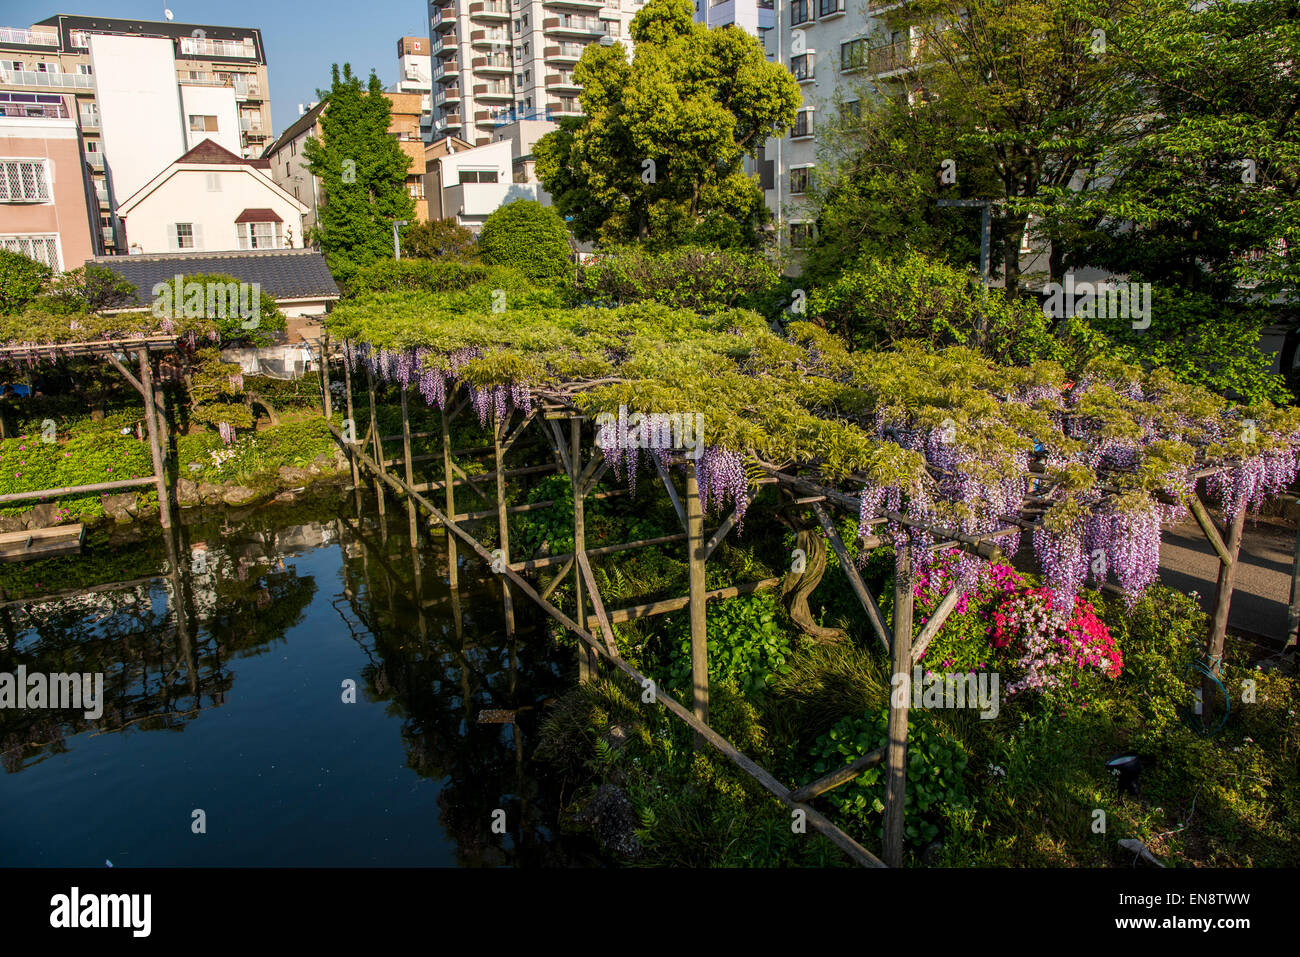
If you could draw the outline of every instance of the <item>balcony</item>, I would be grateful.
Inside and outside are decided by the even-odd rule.
[[[93,168],[98,171],[103,171],[105,163],[102,152],[87,152],[85,155],[87,163]]]
[[[19,44],[38,46],[44,46],[57,48],[59,44],[59,36],[57,31],[16,28],[0,27],[0,43]]]
[[[605,6],[605,0],[543,0],[543,6],[586,10],[598,12]]]
[[[97,184],[95,188],[96,195],[99,205],[107,207],[109,204],[109,196],[106,186]]]
[[[101,226],[101,233],[103,241],[106,245],[115,245],[115,234],[113,228],[110,226]]]
[[[494,127],[502,123],[509,122],[512,115],[513,111],[507,108],[499,108],[501,109],[482,110],[476,111],[474,117],[475,125],[482,126]]]
[[[548,102],[546,105],[547,112],[554,116],[579,116],[583,115],[579,104],[576,101],[572,102]]]
[[[180,37],[181,55],[256,59],[257,53],[252,37],[240,41],[234,41],[193,37]]]
[[[846,71],[853,70],[862,70],[877,76],[898,72],[912,67],[917,63],[920,44],[910,39],[904,39],[889,43],[871,47],[841,48],[841,69]]]
[[[545,81],[545,87],[549,90],[577,92],[581,90],[581,85],[576,82],[571,73],[547,74]]]
[[[509,4],[498,0],[481,0],[469,4],[468,11],[471,19],[487,21],[508,21],[511,16],[511,9]]]
[[[585,48],[583,44],[566,43],[556,46],[545,47],[543,51],[544,58],[547,63],[562,64],[576,64],[580,58]]]
[[[458,60],[452,58],[444,61],[434,68],[432,75],[435,82],[458,75],[460,71]]]
[[[543,31],[546,35],[555,36],[574,36],[592,38],[606,35],[606,28],[603,21],[597,17],[562,16],[557,18],[548,18],[543,21]]]
[[[491,56],[477,57],[472,60],[472,68],[476,73],[493,74],[510,74],[514,72],[510,55],[493,55]]]
[[[504,30],[473,30],[470,35],[470,41],[472,46],[480,48],[490,48],[497,47],[506,48],[509,44],[509,33]]]
[[[459,36],[453,31],[442,35],[432,41],[431,52],[435,57],[450,57],[456,54],[459,43]]]
[[[461,98],[461,91],[458,83],[445,88],[437,94],[435,101],[437,105],[442,105],[448,102],[458,102]]]
[[[0,116],[15,117],[34,117],[64,119],[70,118],[70,114],[66,106],[62,104],[48,104],[36,105],[28,103],[6,103],[0,103]]]
[[[509,83],[493,83],[491,84],[475,84],[474,90],[475,99],[490,100],[513,100],[514,94],[513,86]]]
[[[878,14],[905,5],[906,0],[867,0],[867,11],[871,14]]]
[[[33,71],[15,71],[0,65],[0,84],[28,87],[38,87],[56,89],[71,89],[94,90],[94,78],[90,75],[75,73],[49,73]]]
[[[430,18],[430,24],[434,31],[440,32],[454,29],[457,23],[457,17],[454,9],[449,9],[445,11],[438,10],[433,13]]]
[[[445,115],[442,119],[438,121],[442,128],[454,127],[459,128],[462,124],[462,118],[460,113],[450,113]]]

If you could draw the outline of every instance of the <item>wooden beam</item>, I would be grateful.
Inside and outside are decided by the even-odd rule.
[[[707,595],[702,508],[698,488],[697,468],[695,461],[687,461],[686,466],[685,506],[687,523],[689,610],[691,645],[691,670],[693,690],[693,710],[698,720],[705,725],[709,719],[709,686],[707,632]],[[700,747],[704,742],[697,736],[696,746]]]
[[[669,474],[660,461],[656,454],[652,459],[659,476],[665,488],[683,529],[687,531],[687,515],[685,509]]]
[[[911,659],[914,666],[919,661],[931,642],[953,610],[965,591],[961,585],[955,583],[941,601],[939,605],[926,622],[913,645]]]
[[[889,711],[886,774],[886,791],[884,815],[884,860],[889,867],[902,866],[905,822],[907,742],[910,694],[899,694],[900,680],[902,689],[910,691],[912,619],[913,615],[913,581],[910,545],[904,543],[897,546],[898,552],[895,588],[890,707]]]
[[[1238,558],[1244,530],[1246,503],[1244,499],[1232,519],[1226,544],[1227,561],[1221,559],[1212,612],[1211,630],[1207,642],[1208,671],[1215,677],[1205,676],[1202,683],[1201,719],[1203,727],[1209,727],[1209,720],[1213,711],[1216,678],[1221,675],[1223,653],[1231,601],[1239,562]]]
[[[612,656],[618,657],[619,653],[612,625],[607,615],[586,553],[578,550],[575,554],[579,570],[586,584],[595,613],[607,648]]]
[[[1234,560],[1227,545],[1223,539],[1198,492],[1194,488],[1186,498],[1186,503],[1191,513],[1220,560],[1221,564],[1229,564]]]
[[[601,556],[638,548],[681,541],[687,537],[684,532],[669,535],[589,549],[586,553],[588,557]],[[517,571],[531,571],[543,569],[572,561],[575,556],[572,552],[542,558],[513,563],[511,567]]]
[[[446,411],[445,406],[440,409],[440,420],[444,467],[444,496],[446,515],[455,515],[455,505],[453,467],[449,426],[450,419]],[[446,541],[449,585],[453,594],[457,594],[458,582],[458,564],[457,547],[452,529],[448,527]],[[435,517],[445,521],[445,517],[435,512]],[[413,498],[419,494],[412,491]]]
[[[509,420],[508,416],[493,422],[494,452],[496,479],[496,504],[499,545],[505,565],[509,565],[509,528],[505,498],[505,479],[503,437],[507,431]],[[501,584],[502,588],[504,613],[507,638],[513,638],[515,631],[514,613],[509,581],[503,577]]]
[[[610,620],[616,624],[641,618],[657,616],[686,608],[691,603],[688,595],[619,609],[609,613]],[[781,582],[782,578],[769,578],[722,588],[706,592],[705,597],[709,600],[722,600],[777,587]]]
[[[856,566],[848,552],[837,529],[831,520],[824,506],[819,502],[813,504],[813,509],[849,583],[865,612],[873,630],[887,653],[891,650],[891,641],[882,612],[866,587]]]
[[[707,560],[721,543],[740,519],[740,508],[739,503],[724,521],[718,527],[703,547],[705,560]],[[746,492],[745,506],[752,504],[752,500]]]
[[[851,781],[864,771],[880,763],[886,758],[887,748],[881,748],[870,752],[808,784],[792,792],[791,799],[798,801],[808,801],[819,795]]]
[[[572,569],[574,568],[575,562],[571,555],[558,572],[541,592],[541,597],[546,600],[562,583]]]
[[[152,371],[147,347],[138,350],[140,373],[140,383],[144,397],[146,426],[149,434],[149,442],[153,468],[155,474],[160,511],[160,521],[163,529],[170,529],[172,524],[170,494],[166,478],[164,461],[156,409],[153,398]]]
[[[524,416],[524,417],[513,433],[509,434],[502,443],[501,455],[506,455],[536,416],[536,409],[530,409]]]
[[[346,415],[351,427],[351,432],[355,438],[356,426],[354,415],[353,390],[350,365],[345,356],[344,367],[344,377],[346,397]],[[352,485],[355,490],[359,487],[360,479],[355,457],[352,453],[351,445],[345,442],[344,447],[348,453],[348,458],[351,469]]]
[[[141,478],[76,486],[69,486],[0,495],[0,503],[24,501],[98,492],[105,492],[156,485],[158,481],[158,476],[152,475]]]

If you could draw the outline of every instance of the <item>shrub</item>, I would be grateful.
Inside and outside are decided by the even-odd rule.
[[[134,301],[137,289],[135,285],[111,269],[91,263],[82,267],[62,273],[50,282],[48,290],[41,298],[43,306],[52,312],[61,313],[91,313],[128,305]]]
[[[491,270],[481,265],[453,262],[433,262],[427,259],[404,259],[400,260],[380,260],[356,270],[346,285],[350,296],[360,296],[372,293],[408,290],[421,290],[433,292],[444,292],[464,290],[486,278]]]
[[[758,295],[776,286],[779,281],[775,268],[761,255],[741,251],[694,246],[677,248],[657,253],[633,246],[614,249],[581,268],[578,274],[578,287],[581,294],[600,305],[615,306],[649,300],[675,307],[699,310],[718,305],[735,306],[745,297]]]
[[[778,619],[777,601],[773,593],[757,593],[707,605],[707,619],[709,670],[710,681],[734,681],[744,694],[753,694],[766,688],[775,676],[788,670],[788,661],[793,654],[791,634]],[[665,630],[667,646],[673,650],[667,665],[670,686],[679,690],[691,689],[691,643],[688,621],[683,617],[675,617]]]
[[[467,260],[477,255],[476,240],[471,230],[456,223],[455,219],[443,219],[416,223],[407,227],[403,232],[401,249],[403,256],[413,258]]]
[[[567,228],[555,209],[531,200],[517,200],[499,208],[486,218],[480,234],[479,245],[483,262],[494,265],[513,266],[533,280],[549,280],[562,278],[569,273],[570,242]]]
[[[967,344],[1000,363],[1022,364],[1061,356],[1063,349],[1053,336],[1047,319],[1039,305],[1030,300],[1007,302],[999,292],[985,291],[974,274],[911,251],[898,260],[863,261],[845,271],[827,287],[812,292],[808,304],[810,315],[820,318],[829,329],[845,337],[856,350],[884,348],[903,340],[918,340],[933,348]]]
[[[21,254],[0,249],[0,314],[18,312],[39,295],[49,280],[51,273],[49,267]]]

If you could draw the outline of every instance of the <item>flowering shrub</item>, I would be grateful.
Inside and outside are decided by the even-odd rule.
[[[941,629],[918,660],[930,670],[957,673],[965,673],[989,669],[997,659],[989,637],[993,624],[992,613],[1004,600],[1026,587],[1025,578],[1008,565],[983,563],[972,578],[968,576],[969,584]],[[955,550],[944,555],[931,569],[918,571],[914,587],[916,603],[915,625],[922,628],[960,574],[960,558]]]

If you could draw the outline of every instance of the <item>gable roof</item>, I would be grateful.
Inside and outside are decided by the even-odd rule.
[[[118,215],[125,217],[146,197],[161,186],[175,173],[186,167],[227,166],[242,167],[257,176],[263,185],[290,203],[301,213],[305,213],[310,209],[273,180],[269,174],[270,160],[250,160],[236,155],[210,139],[206,138],[167,166],[118,206]]]
[[[328,98],[319,102],[297,119],[264,150],[262,157],[267,158],[273,155],[304,131],[312,127],[321,113],[326,109]]]
[[[238,224],[247,223],[260,223],[283,222],[282,218],[271,208],[245,208],[234,221]]]
[[[162,254],[96,257],[88,262],[110,269],[136,285],[135,306],[148,306],[152,301],[152,289],[159,283],[173,282],[176,275],[229,275],[242,282],[258,283],[263,291],[280,300],[311,298],[338,299],[340,292],[320,251],[313,249],[270,249],[233,251],[168,253]]]

